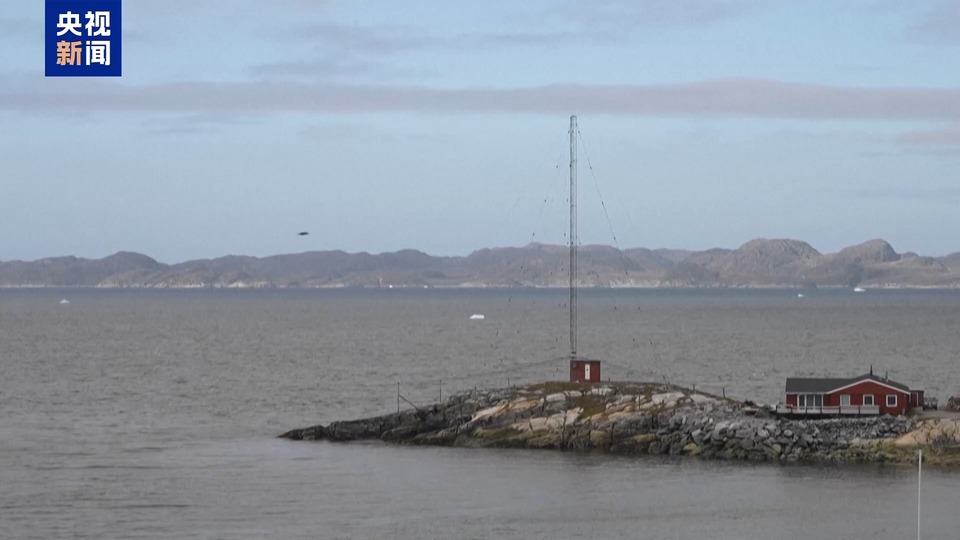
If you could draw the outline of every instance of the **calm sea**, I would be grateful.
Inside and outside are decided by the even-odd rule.
[[[280,441],[274,435],[291,428],[397,410],[397,387],[412,402],[426,404],[457,390],[566,378],[568,344],[566,291],[349,290],[345,291],[164,291],[0,290],[0,538],[440,538],[627,538],[796,539],[913,538],[917,527],[917,475],[910,467],[777,466],[555,452],[389,447],[375,442],[345,445]],[[778,402],[787,375],[847,376],[873,370],[945,400],[960,389],[955,357],[960,348],[960,291],[802,291],[687,291],[581,291],[579,354],[602,359],[604,379],[663,380],[766,403]],[[955,539],[960,522],[955,502],[960,472],[924,471],[922,497],[923,538]]]

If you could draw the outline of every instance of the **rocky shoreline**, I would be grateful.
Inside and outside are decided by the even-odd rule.
[[[291,430],[279,436],[295,440],[323,440],[336,441],[381,440],[389,443],[450,446],[604,451],[617,454],[660,454],[695,456],[704,459],[780,462],[861,463],[878,462],[915,463],[918,450],[924,449],[924,460],[932,465],[960,466],[960,420],[885,416],[861,418],[795,420],[778,418],[767,409],[743,402],[669,385],[653,383],[611,383],[595,384],[548,382],[533,385],[462,393],[432,406],[385,415]]]

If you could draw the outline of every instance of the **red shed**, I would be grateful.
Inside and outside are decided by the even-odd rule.
[[[598,360],[592,360],[572,359],[570,362],[570,382],[601,382],[601,362]]]
[[[906,385],[873,374],[871,369],[871,373],[848,379],[822,378],[790,378],[786,379],[785,406],[778,408],[780,414],[859,415],[876,415],[881,414],[900,415],[907,411],[917,397]]]
[[[925,405],[925,391],[922,389],[911,389],[910,404],[911,408],[923,408]]]

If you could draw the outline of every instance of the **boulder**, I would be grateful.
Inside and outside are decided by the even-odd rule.
[[[592,446],[596,448],[608,448],[610,444],[610,435],[608,432],[596,430],[591,430],[589,434],[589,439]]]
[[[960,412],[960,396],[951,396],[944,407],[944,411],[956,412]]]
[[[695,456],[701,454],[701,448],[697,443],[691,442],[684,446],[682,450],[684,454],[691,455]]]

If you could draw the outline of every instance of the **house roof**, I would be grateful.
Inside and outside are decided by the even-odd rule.
[[[830,393],[840,389],[850,387],[867,380],[883,385],[908,393],[910,392],[909,387],[903,384],[868,373],[857,377],[849,378],[786,378],[786,393]]]
[[[852,379],[846,378],[842,379],[838,378],[786,378],[786,393],[826,393],[836,388],[838,388],[850,383]]]

